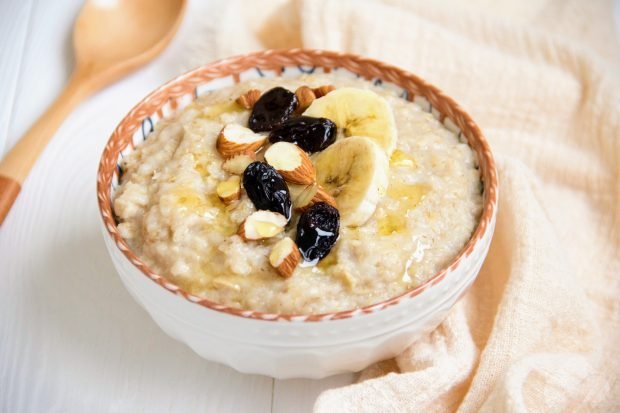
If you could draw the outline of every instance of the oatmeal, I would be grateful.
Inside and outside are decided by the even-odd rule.
[[[121,183],[113,197],[120,235],[149,267],[191,293],[230,306],[267,312],[308,314],[346,310],[382,301],[421,284],[450,262],[468,241],[479,219],[482,207],[480,176],[473,150],[422,108],[366,81],[327,73],[293,78],[257,79],[206,94],[169,119],[160,121],[148,139],[123,159]]]

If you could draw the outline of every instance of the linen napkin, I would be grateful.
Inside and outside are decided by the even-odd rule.
[[[205,63],[213,59],[263,48],[302,47],[349,51],[372,57],[406,68],[441,88],[465,107],[482,128],[496,155],[500,179],[500,199],[497,226],[489,255],[474,286],[439,327],[396,358],[376,364],[361,373],[357,384],[324,392],[315,403],[316,412],[413,412],[454,411],[511,412],[620,411],[620,175],[620,46],[612,23],[612,1],[540,0],[527,2],[473,0],[462,4],[454,1],[357,0],[251,1],[237,0],[219,3],[195,43],[188,48],[187,66]]]

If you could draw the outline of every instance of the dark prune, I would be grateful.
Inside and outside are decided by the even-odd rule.
[[[250,199],[258,210],[267,210],[280,213],[290,220],[292,204],[288,187],[280,174],[271,166],[265,163],[259,162],[252,162],[245,170],[243,176],[243,186]]]
[[[262,95],[255,104],[250,115],[248,123],[249,128],[255,132],[269,131],[280,125],[290,117],[294,112],[298,105],[298,99],[294,93],[282,87],[275,87]]]
[[[297,227],[296,243],[305,261],[315,263],[322,259],[329,254],[339,235],[339,228],[340,218],[338,210],[332,206],[326,203],[317,203],[306,210],[300,217]]]
[[[331,145],[335,141],[337,128],[334,122],[325,118],[318,118],[306,116],[301,116],[289,119],[280,126],[272,130],[269,137],[271,143],[284,141],[296,144],[305,151],[310,153],[320,151]]]

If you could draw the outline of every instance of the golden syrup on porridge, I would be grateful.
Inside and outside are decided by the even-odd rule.
[[[206,207],[206,199],[204,195],[190,188],[184,187],[179,187],[174,189],[173,193],[175,201],[176,206],[179,208],[198,213],[202,212]]]
[[[414,158],[405,152],[399,149],[395,149],[390,158],[390,166],[400,168],[408,168],[412,169],[417,168],[417,163]]]
[[[196,162],[194,166],[194,169],[204,178],[208,176],[209,174],[208,170],[205,168],[204,164],[200,162]]]
[[[429,191],[430,187],[426,184],[409,184],[393,178],[390,181],[387,193],[391,198],[399,200],[399,206],[394,210],[390,209],[383,217],[378,220],[378,233],[385,236],[406,231],[407,216],[407,212],[415,208]]]
[[[240,106],[233,101],[228,101],[207,106],[202,109],[202,113],[200,114],[200,118],[209,119],[215,119],[223,114],[228,113],[226,114],[240,112],[246,110]]]
[[[173,193],[175,201],[175,207],[188,212],[203,216],[207,214],[211,214],[213,219],[210,220],[209,227],[224,235],[229,236],[235,234],[238,226],[231,221],[228,214],[226,205],[213,193],[206,196],[190,188],[180,187],[175,189]]]

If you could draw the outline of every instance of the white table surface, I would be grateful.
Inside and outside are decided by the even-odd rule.
[[[188,18],[170,47],[152,64],[88,99],[67,118],[35,166],[9,216],[0,230],[0,412],[299,412],[310,411],[316,397],[322,390],[352,382],[356,376],[347,374],[321,380],[275,380],[268,377],[244,375],[224,366],[204,360],[182,344],[165,335],[127,293],[116,274],[108,257],[99,231],[95,192],[95,177],[98,160],[107,139],[116,124],[133,104],[155,87],[179,73],[187,39],[193,28]],[[71,27],[81,5],[82,0],[0,0],[0,153],[6,152],[52,101],[67,79],[72,66]],[[208,18],[208,3],[195,1],[189,4],[190,13]]]

